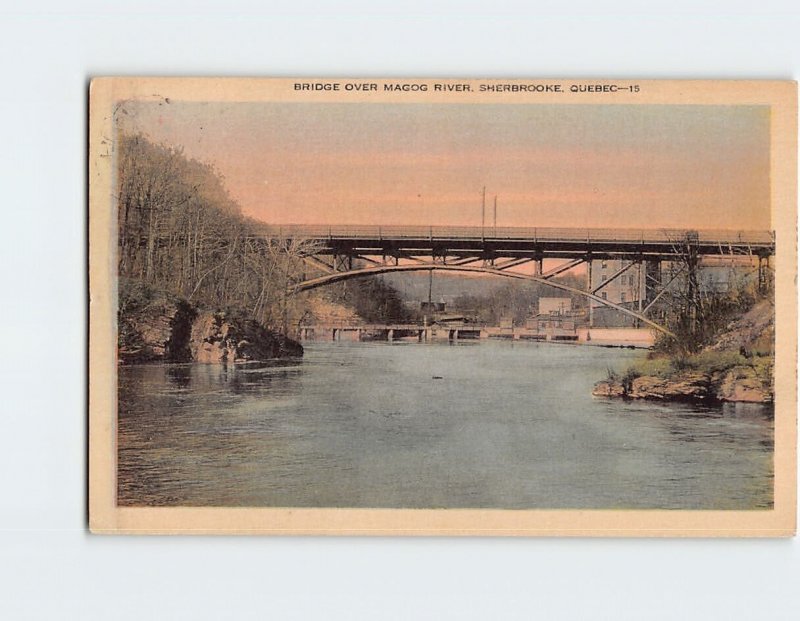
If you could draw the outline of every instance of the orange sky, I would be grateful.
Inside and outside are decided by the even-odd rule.
[[[128,122],[157,141],[182,146],[188,156],[215,164],[245,214],[270,223],[470,225],[481,224],[481,188],[487,186],[487,205],[498,195],[498,226],[537,226],[770,229],[769,186],[769,109],[761,106],[563,105],[270,103],[172,103],[167,105],[139,102],[127,104]]]

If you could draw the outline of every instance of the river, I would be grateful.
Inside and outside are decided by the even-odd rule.
[[[385,343],[309,343],[302,360],[236,365],[144,365],[119,367],[118,503],[123,506],[163,505],[210,506],[427,508],[718,509],[771,509],[773,484],[773,420],[771,407],[759,405],[706,406],[598,399],[591,396],[592,383],[605,377],[607,368],[621,370],[645,352],[570,345],[484,341],[453,344]]]

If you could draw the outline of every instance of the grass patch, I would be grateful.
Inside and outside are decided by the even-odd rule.
[[[650,358],[636,362],[628,369],[626,376],[633,378],[645,376],[666,377],[672,374],[675,370],[670,359],[666,357],[658,357],[654,358]]]
[[[736,366],[748,365],[750,361],[738,352],[734,351],[706,351],[686,358],[682,360],[683,370],[695,370],[709,373],[722,372]]]
[[[701,372],[709,374],[720,373],[737,366],[753,366],[760,376],[768,377],[771,373],[771,359],[756,357],[749,359],[734,351],[706,351],[690,356],[658,356],[639,361],[630,366],[621,378],[630,381],[636,378],[646,376],[664,378],[668,378],[682,372]]]

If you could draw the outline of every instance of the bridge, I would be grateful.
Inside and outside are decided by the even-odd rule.
[[[591,255],[596,259],[629,257],[662,260],[673,258],[687,235],[691,235],[698,255],[748,255],[766,257],[774,255],[774,235],[768,231],[752,231],[664,229],[615,229],[484,227],[338,226],[300,225],[268,226],[262,228],[265,235],[275,238],[314,240],[318,245],[318,253],[334,256],[377,255],[399,258],[419,255],[462,258],[474,256],[484,258],[512,257],[539,260],[547,258],[573,258]]]
[[[299,327],[298,336],[303,341],[310,340],[347,341],[378,340],[392,342],[396,340],[412,340],[420,342],[435,341],[451,341],[481,339],[496,339],[554,341],[579,341],[579,336],[575,327],[563,328],[549,326],[542,330],[537,327],[510,326],[506,327],[464,322],[447,322],[433,321],[432,323],[410,324],[357,324],[337,323],[305,325]]]
[[[648,313],[681,273],[696,287],[696,274],[702,257],[723,257],[742,264],[757,263],[759,286],[763,284],[775,246],[774,234],[769,231],[739,231],[723,230],[469,227],[264,225],[258,233],[275,243],[295,242],[306,262],[322,274],[293,284],[292,291],[299,292],[354,278],[395,272],[438,271],[484,274],[539,283],[590,299],[590,320],[593,305],[610,307],[668,335],[670,331],[649,317]],[[634,270],[640,285],[633,307],[610,300],[602,290]],[[586,289],[567,285],[552,278],[585,264],[587,280]],[[596,262],[617,261],[617,269],[598,282],[593,276]],[[666,283],[660,276],[663,263],[679,265],[680,269]],[[544,272],[544,260],[561,260],[558,265]],[[512,269],[533,262],[533,271],[520,271]]]
[[[468,322],[443,322],[435,321],[430,322],[407,324],[385,324],[334,322],[299,326],[297,336],[302,341],[343,341],[358,342],[362,341],[443,342],[451,343],[464,340],[496,340],[576,343],[596,345],[603,347],[650,348],[654,344],[653,334],[645,330],[632,328],[602,328],[596,329],[578,325],[573,321],[554,325],[549,322],[522,325],[492,325]]]

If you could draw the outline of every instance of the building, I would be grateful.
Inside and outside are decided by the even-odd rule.
[[[441,313],[446,312],[446,303],[442,301],[443,302],[433,302],[423,301],[419,303],[419,308],[421,312],[430,313]]]
[[[539,315],[549,315],[554,314],[563,315],[569,313],[572,309],[572,302],[571,298],[565,297],[539,297]]]
[[[678,264],[670,262],[648,261],[639,262],[610,259],[591,261],[591,290],[602,299],[638,312],[643,310],[654,301],[663,287],[671,283],[680,269]],[[744,279],[753,278],[753,266],[757,266],[757,257],[702,257],[699,263],[697,275],[698,288],[701,294],[720,294],[729,291]],[[635,326],[636,319],[594,300],[590,300],[590,324],[597,327],[618,327]]]
[[[626,305],[640,299],[640,293],[646,290],[647,267],[632,261],[610,260],[596,260],[592,262],[591,277],[591,288],[601,298],[620,305]],[[593,300],[589,302],[594,309],[603,305],[599,302]],[[653,268],[648,264],[652,275]]]

